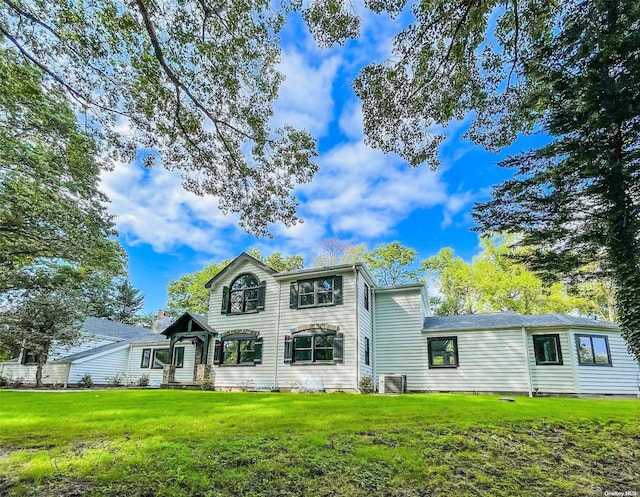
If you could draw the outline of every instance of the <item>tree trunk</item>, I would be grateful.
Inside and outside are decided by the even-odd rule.
[[[42,380],[43,366],[44,364],[41,358],[39,357],[37,361],[36,378],[36,387],[42,387]]]

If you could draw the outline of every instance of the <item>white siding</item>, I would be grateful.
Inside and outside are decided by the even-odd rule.
[[[132,345],[131,348],[129,357],[128,378],[129,384],[135,385],[138,380],[144,375],[149,376],[149,383],[158,385],[162,383],[163,377],[163,369],[141,368],[142,354],[144,349],[154,349],[169,348],[169,342],[165,343],[159,344],[140,344]],[[185,348],[185,364],[187,360],[187,352]],[[150,358],[153,359],[153,351]],[[187,381],[191,383],[192,379]],[[180,371],[180,369],[176,369],[176,371]]]
[[[366,281],[364,275],[360,273],[358,279],[359,293],[358,291],[359,325],[360,331],[359,346],[360,378],[367,375],[371,376],[373,373],[373,338],[372,334],[373,324],[373,310],[374,302],[372,286]],[[368,339],[370,347],[369,354],[369,365],[365,365],[366,359],[366,339]],[[369,308],[365,309],[365,298],[368,287],[369,295]]]
[[[463,391],[528,392],[529,387],[526,354],[522,329],[514,330],[480,330],[437,332],[425,333],[425,363],[428,359],[426,355],[427,348],[426,337],[457,337],[459,368],[428,368],[426,382],[429,391]]]
[[[636,361],[628,352],[625,341],[617,331],[592,331],[572,330],[571,337],[571,353],[577,369],[578,393],[585,394],[640,394],[640,370]],[[577,348],[575,344],[575,334],[607,336],[612,360],[612,366],[591,366],[578,364]]]
[[[575,364],[574,357],[571,350],[571,344],[568,330],[533,330],[527,332],[527,346],[529,350],[529,360],[531,375],[532,387],[533,391],[537,388],[540,393],[576,393],[575,374]],[[548,334],[559,334],[561,351],[563,360],[563,365],[536,365],[536,362],[533,345],[533,335],[546,335]]]
[[[6,362],[0,364],[0,375],[9,379],[22,379],[23,382],[29,384],[35,384],[36,380],[36,375],[37,365],[24,365],[17,363]],[[48,363],[43,366],[43,371],[42,380],[43,384],[63,384],[67,383],[69,368],[69,363],[60,363],[54,364]]]
[[[357,339],[356,314],[357,296],[354,273],[350,270],[346,272],[327,273],[326,276],[342,274],[343,278],[343,304],[334,306],[292,309],[289,308],[290,282],[296,279],[282,281],[280,288],[281,311],[280,318],[277,357],[274,357],[277,370],[277,382],[279,386],[287,388],[296,382],[315,381],[322,381],[326,389],[351,390],[356,390],[358,386],[357,369],[358,354],[357,349]],[[344,337],[344,358],[342,363],[324,365],[316,364],[290,364],[284,363],[284,337],[289,334],[291,329],[305,324],[326,324],[338,326]],[[304,275],[298,279],[306,279]]]
[[[375,298],[375,323],[374,344],[376,371],[376,386],[379,375],[390,374],[407,374],[407,389],[421,391],[428,390],[427,378],[426,349],[426,339],[422,334],[422,302],[420,289],[409,289],[401,291],[377,291]]]
[[[175,347],[184,347],[184,356],[183,367],[175,369],[175,382],[193,383],[195,376],[195,366],[196,360],[195,356],[196,352],[196,346],[189,341],[176,342]],[[213,343],[211,343],[210,347],[213,347]]]
[[[89,373],[94,384],[99,385],[107,385],[116,375],[120,375],[123,381],[126,381],[127,362],[129,355],[129,346],[122,349],[117,349],[111,352],[95,358],[72,364],[70,369],[69,380],[69,384],[76,384],[85,374]]]
[[[221,332],[238,329],[247,329],[259,332],[259,336],[263,339],[262,363],[254,365],[227,365],[213,366],[212,370],[215,376],[215,387],[239,387],[257,381],[273,383],[276,379],[275,367],[278,344],[277,330],[279,287],[278,282],[267,272],[248,261],[242,261],[234,271],[217,281],[211,292],[208,322],[216,331]],[[266,281],[265,309],[257,313],[239,314],[221,314],[223,287],[230,286],[234,279],[242,273],[252,273],[261,281]],[[213,364],[214,343],[211,341],[209,353],[209,364]],[[282,304],[288,306],[288,294]],[[282,347],[278,351],[282,356]]]

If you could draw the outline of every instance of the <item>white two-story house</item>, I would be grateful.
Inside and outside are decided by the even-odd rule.
[[[51,362],[49,377],[60,383],[74,383],[81,372],[101,382],[119,375],[129,384],[140,384],[143,377],[150,383],[174,388],[212,384],[217,389],[358,391],[362,377],[370,376],[381,391],[414,391],[505,392],[527,394],[605,395],[609,394],[640,395],[640,368],[628,351],[617,324],[579,317],[555,314],[526,316],[510,312],[461,316],[433,317],[430,312],[426,285],[419,284],[379,287],[365,266],[359,263],[279,273],[244,252],[205,285],[210,291],[208,316],[187,313],[167,325],[159,335],[147,331],[128,340],[113,338],[114,344],[108,344]],[[27,376],[29,354],[22,354],[26,360],[0,364],[0,373]],[[61,372],[59,362],[74,366]]]
[[[216,388],[254,387],[267,385],[282,389],[301,388],[336,390],[357,390],[361,376],[373,374],[373,299],[374,279],[361,263],[280,273],[244,253],[206,284],[210,291],[210,304],[207,322],[215,332],[206,338],[197,325],[191,324],[197,332],[187,330],[190,322],[189,315],[183,316],[181,325],[167,328],[163,333],[170,338],[174,347],[197,340],[196,350],[203,365],[211,366]],[[199,380],[197,370],[193,381]]]

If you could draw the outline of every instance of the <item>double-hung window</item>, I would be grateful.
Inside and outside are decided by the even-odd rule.
[[[364,287],[364,306],[365,310],[369,310],[370,306],[370,288],[365,282]]]
[[[297,281],[291,283],[290,300],[290,308],[304,308],[322,306],[338,305],[342,304],[342,276],[328,276],[324,277]]]
[[[285,336],[284,359],[284,363],[311,364],[322,364],[342,362],[343,358],[343,347],[344,339],[343,334],[332,330],[315,328],[314,330],[307,330],[303,332]]]
[[[334,335],[315,335],[313,336],[302,336],[294,337],[293,342],[293,362],[316,362],[333,361],[333,347]]]

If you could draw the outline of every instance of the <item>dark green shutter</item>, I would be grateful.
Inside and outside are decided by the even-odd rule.
[[[229,296],[229,287],[225,286],[223,287],[222,300],[221,314],[227,314],[228,312]]]
[[[284,362],[286,363],[290,363],[292,362],[293,350],[293,337],[290,335],[285,335],[284,352]]]
[[[223,345],[221,341],[217,341],[215,342],[214,353],[214,359],[213,361],[214,365],[219,365],[222,363]]]
[[[334,279],[334,290],[333,288],[334,296],[334,304],[339,305],[343,304],[342,285],[343,280],[343,276],[335,276]]]
[[[298,306],[298,283],[296,282],[291,282],[290,287],[290,308],[297,308]]]
[[[258,364],[263,362],[262,361],[262,351],[263,347],[262,338],[260,338],[255,340],[254,345],[254,363]]]
[[[333,347],[333,358],[334,362],[343,362],[344,342],[344,338],[343,333],[338,333],[334,336]]]
[[[265,306],[266,285],[266,281],[261,281],[258,287],[257,304],[256,309],[259,310],[264,310]]]

